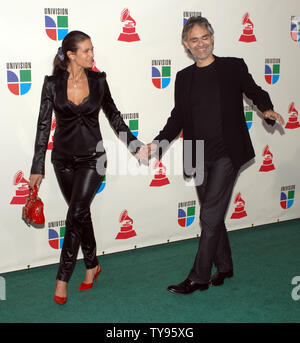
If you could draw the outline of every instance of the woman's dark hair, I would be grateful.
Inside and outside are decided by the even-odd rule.
[[[53,66],[53,75],[62,70],[66,70],[70,61],[67,55],[67,51],[70,51],[76,53],[76,52],[78,48],[78,43],[82,41],[90,38],[88,35],[80,31],[70,31],[64,38],[62,42],[62,45],[55,57],[54,59]]]

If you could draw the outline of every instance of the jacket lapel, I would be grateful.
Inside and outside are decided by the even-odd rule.
[[[191,103],[190,99],[192,83],[193,81],[193,77],[194,73],[193,73],[196,63],[195,63],[188,68],[187,67],[182,84],[182,97],[183,101],[182,104],[186,118],[183,119],[186,120],[192,119],[190,118],[191,112]]]
[[[225,98],[226,96],[224,92],[225,92],[228,86],[227,84],[226,86],[226,77],[227,79],[226,71],[223,66],[222,64],[222,60],[218,57],[214,55],[215,59],[217,74],[219,87],[220,101],[220,107],[222,118],[223,116],[223,110],[225,107]]]

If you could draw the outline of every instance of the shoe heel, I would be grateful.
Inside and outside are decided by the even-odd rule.
[[[211,283],[213,284],[211,285],[215,286],[219,286],[224,284],[224,278],[223,280],[216,282],[217,281]]]
[[[209,285],[208,284],[204,284],[199,286],[199,291],[203,291],[208,289],[209,287]]]
[[[95,275],[94,276],[92,283],[87,284],[83,282],[81,284],[79,288],[77,289],[80,291],[82,291],[90,289],[93,287],[94,281],[96,284],[98,276],[101,270],[101,268],[99,264]]]
[[[94,277],[94,282],[97,282],[98,277],[99,273],[100,275],[101,269],[100,265],[98,265],[98,268],[96,273]]]

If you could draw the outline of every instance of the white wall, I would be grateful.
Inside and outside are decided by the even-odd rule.
[[[45,31],[45,8],[67,8],[68,30],[81,30],[91,35],[95,50],[95,59],[97,67],[106,73],[113,97],[122,114],[138,113],[139,139],[147,143],[152,140],[165,123],[173,106],[174,83],[176,72],[192,63],[185,53],[180,38],[183,25],[184,12],[200,12],[209,19],[215,30],[215,54],[221,56],[235,56],[244,58],[256,82],[269,92],[276,111],[288,122],[290,117],[289,106],[294,101],[296,110],[300,110],[299,86],[300,74],[300,43],[291,39],[291,16],[300,16],[300,2],[296,0],[279,1],[273,0],[258,1],[216,0],[207,1],[185,0],[146,1],[130,0],[125,3],[119,0],[109,2],[92,0],[88,2],[89,7],[84,8],[81,1],[73,0],[57,1],[17,1],[1,3],[1,19],[0,94],[4,105],[1,116],[0,137],[2,150],[0,240],[0,273],[58,262],[60,250],[49,246],[49,228],[55,230],[62,226],[67,212],[67,207],[59,190],[50,160],[50,150],[46,159],[46,176],[40,189],[40,195],[45,205],[46,226],[43,230],[27,227],[21,219],[22,204],[16,204],[28,187],[25,181],[14,185],[13,179],[18,172],[28,181],[32,158],[41,89],[45,74],[51,74],[53,58],[62,41],[50,40]],[[180,172],[182,139],[178,138],[162,161],[165,166],[169,183],[160,187],[149,187],[156,171],[152,159],[150,167],[138,167],[135,160],[130,160],[131,175],[124,175],[108,173],[105,187],[96,197],[92,205],[92,214],[99,255],[194,237],[200,233],[198,216],[200,208],[194,187],[187,186],[181,175],[174,175],[174,169]],[[299,217],[300,202],[298,201],[299,169],[299,128],[291,129],[277,127],[273,132],[263,125],[261,117],[254,110],[250,133],[256,153],[255,161],[242,172],[236,183],[226,219],[228,231]],[[15,95],[8,89],[7,74],[7,63],[31,62],[31,89],[25,95]],[[109,166],[121,167],[121,159],[129,160],[131,156],[125,147],[118,141],[101,111],[100,125],[107,149]],[[164,90],[154,87],[151,78],[152,60],[171,60],[171,82]],[[117,40],[124,24],[120,20],[121,13],[125,6],[129,8],[131,17],[136,21],[136,31],[141,40],[133,42],[125,42]],[[280,75],[277,83],[270,85],[265,81],[265,59],[280,58]],[[178,224],[178,208],[196,200],[194,221],[187,228]],[[126,209],[133,222],[134,236],[126,239],[115,239],[123,224],[119,222],[120,213]],[[242,19],[246,12],[254,25],[253,32],[257,41],[248,43],[239,41],[244,28]],[[282,209],[280,202],[282,186],[295,186],[294,200],[289,209]],[[265,158],[262,154],[268,144],[275,169],[267,172],[258,172]],[[238,204],[233,202],[239,192],[245,203],[240,202],[239,209],[246,216],[236,219],[231,218]],[[115,152],[108,148],[113,144],[119,147]],[[14,74],[19,75],[19,69],[13,69]],[[54,14],[51,19],[57,20]]]

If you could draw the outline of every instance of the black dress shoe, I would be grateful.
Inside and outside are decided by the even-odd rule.
[[[208,283],[204,284],[197,283],[188,279],[185,280],[177,285],[174,285],[168,286],[167,290],[173,293],[182,294],[189,294],[197,290],[203,291],[208,289],[209,285]]]
[[[211,278],[209,282],[210,283],[215,286],[218,286],[223,284],[225,278],[229,278],[233,277],[233,270],[226,272],[221,272],[217,271]]]

